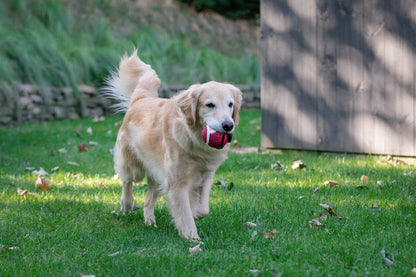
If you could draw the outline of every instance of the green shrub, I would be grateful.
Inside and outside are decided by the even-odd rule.
[[[138,47],[141,58],[152,66],[159,74],[164,84],[180,84],[187,85],[212,79],[239,84],[244,83],[259,87],[260,60],[256,57],[242,54],[231,56],[214,49],[209,49],[201,45],[192,44],[188,36],[178,33],[164,31],[150,27],[145,28],[138,26],[126,34],[121,31],[122,22],[115,24],[112,19],[119,13],[124,15],[123,4],[119,4],[115,10],[108,6],[108,0],[89,0],[82,3],[87,7],[82,13],[73,5],[80,4],[76,1],[32,0],[11,0],[9,1],[0,1],[0,82],[10,83],[14,82],[27,83],[44,86],[65,86],[76,87],[82,83],[101,86],[109,71],[117,66],[120,58],[125,52],[130,53],[134,47]]]

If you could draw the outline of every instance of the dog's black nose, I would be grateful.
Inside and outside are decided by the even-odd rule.
[[[224,121],[222,124],[222,126],[225,132],[228,132],[232,130],[234,126],[233,122],[229,121]]]

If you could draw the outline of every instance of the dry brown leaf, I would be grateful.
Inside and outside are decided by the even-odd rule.
[[[271,165],[271,168],[279,171],[285,171],[285,167],[284,166],[280,161],[276,161],[275,163]]]
[[[0,244],[0,249],[9,250],[17,250],[20,248],[16,246],[11,246],[11,247]]]
[[[260,275],[261,273],[261,271],[256,269],[253,269],[249,270],[249,273],[256,277]]]
[[[75,130],[77,131],[75,131],[78,137],[81,137],[82,136],[80,131],[77,129]]]
[[[392,259],[387,255],[384,249],[383,249],[380,251],[380,255],[383,260],[386,264],[388,266],[392,266],[394,263]]]
[[[236,140],[233,140],[231,143],[231,145],[235,147],[240,148],[241,146],[240,142]]]
[[[189,250],[190,254],[199,253],[202,251],[202,248],[200,248],[200,244],[196,245],[195,247],[189,248]]]
[[[257,227],[257,225],[255,221],[253,222],[245,222],[243,225],[250,227],[255,227],[253,228]]]
[[[274,229],[270,231],[264,231],[263,233],[263,237],[267,239],[268,238],[274,238],[276,233],[278,232],[276,231],[278,230]]]
[[[309,221],[309,224],[310,228],[315,229],[313,228],[318,228],[323,225],[318,219],[311,219],[313,220]]]
[[[326,210],[331,216],[334,216],[340,219],[343,218],[339,216],[333,209],[333,208],[326,204],[320,204],[320,206]]]
[[[50,185],[46,178],[45,179],[42,175],[38,175],[38,177],[35,183],[35,187],[42,190],[48,190],[50,189]]]
[[[292,162],[292,164],[291,168],[294,169],[301,169],[299,170],[306,168],[306,166],[301,160],[297,160],[297,161]]]
[[[320,213],[318,217],[319,218],[317,219],[322,221],[327,219],[327,215],[323,213]]]
[[[340,184],[336,181],[332,180],[328,180],[324,182],[324,185],[329,185],[330,187],[334,187],[339,185]]]
[[[369,180],[369,179],[366,175],[362,175],[360,179],[361,181],[368,182]]]
[[[19,186],[17,189],[17,193],[22,196],[26,195],[28,192],[28,190],[22,190]]]
[[[78,145],[79,152],[87,152],[88,150],[89,145],[87,144],[83,144],[85,143]]]

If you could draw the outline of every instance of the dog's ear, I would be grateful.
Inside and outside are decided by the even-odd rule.
[[[186,123],[191,126],[193,126],[196,124],[197,116],[197,110],[199,98],[202,90],[201,89],[199,84],[198,84],[190,86],[187,90],[182,92],[175,96],[174,100],[185,116]]]
[[[237,125],[239,122],[239,113],[242,103],[242,92],[237,87],[233,86],[234,100],[234,107],[233,114],[232,116],[235,124]]]

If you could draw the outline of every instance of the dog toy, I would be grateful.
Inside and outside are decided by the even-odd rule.
[[[232,134],[230,134],[218,132],[211,128],[207,125],[203,129],[201,133],[201,137],[205,143],[211,147],[218,149],[222,149],[226,144],[232,141]]]

